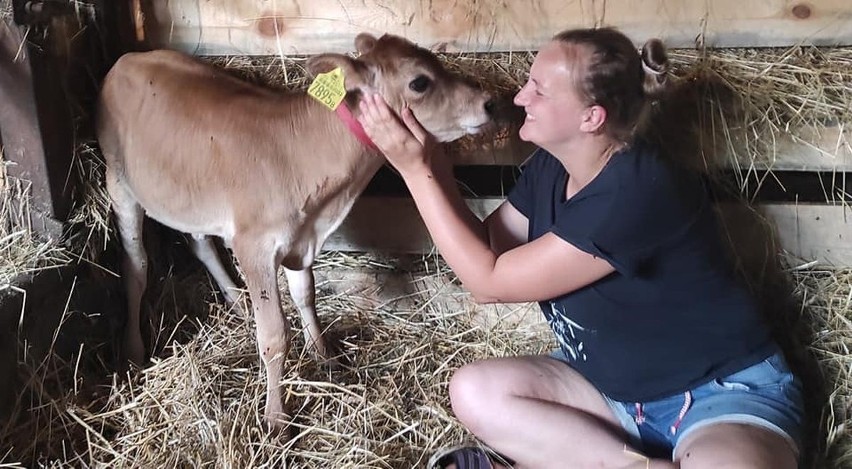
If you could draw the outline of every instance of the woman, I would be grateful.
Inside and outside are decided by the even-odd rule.
[[[506,202],[482,223],[466,207],[455,186],[449,161],[407,108],[401,112],[402,124],[378,96],[366,96],[360,110],[364,129],[404,179],[440,253],[478,302],[539,302],[561,348],[551,356],[496,358],[469,364],[456,371],[449,386],[453,412],[472,433],[519,468],[609,467],[614,468],[796,468],[801,436],[801,387],[761,319],[756,302],[728,266],[708,195],[700,180],[665,164],[656,147],[636,136],[640,120],[666,66],[664,49],[658,41],[646,43],[640,56],[626,36],[612,29],[566,30],[540,49],[515,103],[527,111],[519,137],[538,146]],[[436,467],[505,467],[495,453],[475,447],[462,447],[437,455]]]

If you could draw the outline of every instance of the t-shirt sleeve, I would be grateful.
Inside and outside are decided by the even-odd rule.
[[[683,236],[689,226],[697,220],[700,211],[707,208],[707,198],[702,185],[686,178],[681,180],[673,174],[662,170],[651,177],[646,175],[622,174],[618,184],[611,185],[611,190],[594,193],[562,208],[557,214],[551,231],[578,248],[595,256],[606,260],[619,272],[628,276],[641,276],[666,244],[679,235]]]
[[[533,208],[536,199],[535,184],[536,175],[540,170],[546,159],[546,153],[539,149],[530,155],[520,166],[522,172],[509,193],[507,200],[520,212],[529,219],[532,215]]]

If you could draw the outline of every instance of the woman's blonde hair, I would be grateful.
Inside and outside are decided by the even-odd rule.
[[[606,134],[622,143],[630,143],[645,122],[650,102],[664,92],[667,84],[668,60],[665,47],[659,39],[648,40],[638,52],[631,40],[622,33],[612,28],[578,29],[564,31],[554,36],[554,40],[570,46],[579,46],[588,51],[584,67],[577,67],[580,71],[575,80],[577,90],[588,105],[599,105],[606,110],[607,116],[603,129]]]

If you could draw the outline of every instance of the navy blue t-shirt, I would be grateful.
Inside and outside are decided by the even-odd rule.
[[[620,401],[641,402],[676,394],[758,362],[777,350],[754,298],[737,279],[725,253],[707,189],[699,177],[670,166],[660,158],[655,146],[640,141],[614,155],[599,175],[569,200],[564,197],[568,175],[562,163],[543,149],[536,152],[526,164],[507,200],[529,219],[529,241],[551,232],[583,251],[607,260],[617,271],[588,286],[549,301],[539,303],[565,354],[571,359],[573,367],[609,397]]]

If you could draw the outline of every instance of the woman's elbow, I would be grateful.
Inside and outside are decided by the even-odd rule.
[[[469,276],[463,284],[473,298],[476,303],[480,304],[503,303],[506,289],[500,286],[505,286],[505,282],[491,273],[488,274],[474,275]]]
[[[504,302],[496,293],[485,288],[472,288],[468,287],[468,291],[469,291],[475,303],[483,305],[488,304],[500,303]]]
[[[480,296],[472,293],[472,298],[476,304],[481,305],[493,304],[498,303],[502,303],[501,299],[490,296]]]

